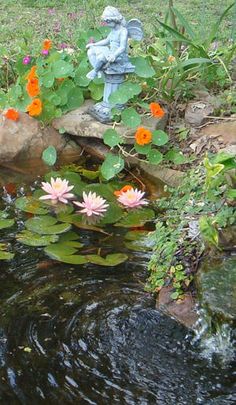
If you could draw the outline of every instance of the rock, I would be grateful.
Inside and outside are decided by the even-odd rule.
[[[158,297],[157,304],[157,308],[161,310],[169,316],[171,316],[179,322],[184,325],[188,328],[192,328],[198,319],[196,311],[196,304],[193,299],[190,293],[186,294],[183,300],[176,301],[172,300],[170,296],[173,291],[171,287],[163,287],[160,291]]]
[[[234,256],[222,257],[221,258],[206,260],[200,268],[197,277],[197,283],[200,294],[202,305],[207,307],[209,311],[214,318],[231,321],[236,319],[236,296],[235,292],[236,280],[236,260]]]
[[[236,118],[235,120],[222,122],[208,125],[200,130],[197,134],[198,138],[190,145],[190,148],[197,154],[201,153],[203,149],[209,150],[215,153],[222,151],[232,154],[236,154]]]
[[[206,121],[207,117],[208,116],[213,114],[214,110],[213,106],[209,103],[205,101],[198,101],[194,102],[188,103],[185,113],[185,122],[189,125],[195,127],[197,127],[201,125]]]
[[[16,157],[29,158],[33,157],[36,158],[41,156],[43,150],[50,145],[54,145],[59,152],[64,148],[66,141],[55,129],[49,128],[41,129],[39,121],[31,117],[28,114],[20,112],[20,117],[18,121],[13,121],[5,118],[3,114],[0,114],[0,143],[1,147],[0,152],[0,162],[11,161]]]
[[[180,185],[183,175],[184,177],[184,172],[179,171],[155,165],[152,165],[144,162],[140,162],[137,158],[133,157],[128,157],[124,159],[129,167],[134,165],[140,168],[144,174],[149,176],[152,181],[157,180],[157,184],[160,185],[160,181],[172,187],[176,187]],[[99,159],[104,160],[106,156],[110,151],[110,148],[105,145],[99,140],[96,139],[91,143],[89,139],[78,137],[76,139],[78,143],[85,151],[91,155],[95,156]]]
[[[84,105],[77,109],[68,113],[62,117],[55,119],[52,124],[54,128],[58,130],[62,129],[68,134],[82,137],[91,138],[95,138],[102,139],[104,132],[108,129],[113,127],[113,124],[104,124],[97,121],[91,116],[87,112],[88,108],[94,103],[88,99],[84,104]],[[167,112],[162,119],[158,119],[150,116],[146,116],[142,117],[142,122],[140,125],[152,131],[156,129],[160,129],[164,130],[168,117]],[[115,128],[118,133],[124,138],[124,144],[134,144],[134,136],[136,129],[130,129],[121,124],[117,124]]]

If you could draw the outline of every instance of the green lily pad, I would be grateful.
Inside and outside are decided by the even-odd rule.
[[[124,227],[137,227],[142,226],[148,221],[150,221],[155,219],[155,214],[153,210],[148,208],[138,208],[131,211],[130,211],[122,218],[120,222],[116,223],[115,226]]]
[[[109,254],[104,258],[98,255],[90,255],[86,256],[89,262],[95,264],[103,266],[109,266],[111,267],[116,266],[122,263],[128,259],[128,256],[125,254],[121,253],[117,253],[115,254]]]
[[[48,215],[47,216],[30,218],[25,223],[26,228],[31,231],[40,234],[48,235],[53,234],[58,234],[63,233],[71,229],[71,225],[67,223],[62,223],[58,224],[57,222],[57,218],[52,217]]]
[[[65,246],[67,246],[75,248],[80,248],[84,245],[76,240],[79,239],[79,235],[78,235],[74,232],[73,231],[69,231],[69,232],[62,234],[59,239],[59,243],[61,243]]]
[[[99,225],[112,224],[116,222],[121,219],[124,214],[124,212],[121,207],[118,206],[117,203],[113,203],[109,202],[109,206],[106,212],[99,223]]]
[[[51,258],[65,263],[72,264],[84,264],[88,262],[87,258],[84,256],[80,255],[76,255],[77,249],[73,248],[73,247],[65,245],[64,243],[57,243],[47,246],[44,250],[44,252]]]
[[[1,251],[0,249],[0,260],[9,260],[13,258],[14,256],[14,254],[9,252]]]
[[[22,232],[16,235],[16,239],[21,243],[30,246],[38,247],[39,246],[46,246],[50,244],[58,241],[59,237],[56,235],[41,235],[37,233],[32,232],[28,230],[23,230]]]
[[[15,204],[16,208],[21,210],[25,212],[28,212],[34,214],[40,215],[44,215],[48,213],[48,211],[47,209],[42,207],[42,203],[37,199],[31,196],[25,196],[17,199],[16,198]]]
[[[152,250],[155,245],[155,241],[150,238],[149,236],[150,232],[148,231],[130,231],[125,235],[125,239],[129,241],[124,243],[126,244],[125,245],[128,249],[138,251],[145,251]]]
[[[14,224],[15,220],[13,219],[0,219],[0,230],[3,229],[11,227]]]

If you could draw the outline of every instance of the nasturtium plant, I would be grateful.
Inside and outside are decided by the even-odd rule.
[[[53,146],[49,146],[43,151],[42,158],[43,160],[47,165],[52,166],[56,163],[57,157],[57,152],[55,147]]]
[[[101,167],[101,173],[103,177],[107,180],[109,180],[112,178],[124,169],[124,159],[119,155],[113,155],[112,153],[108,153]]]
[[[112,148],[115,146],[116,146],[121,143],[122,143],[122,138],[117,132],[115,129],[110,128],[105,131],[103,135],[103,139],[104,143]]]

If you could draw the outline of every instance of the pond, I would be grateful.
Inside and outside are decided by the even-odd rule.
[[[193,344],[193,335],[181,325],[156,310],[154,298],[144,291],[149,253],[128,250],[124,242],[125,229],[117,227],[111,239],[98,232],[75,229],[86,247],[102,245],[107,252],[119,251],[128,254],[129,260],[115,267],[97,266],[93,264],[74,265],[62,263],[47,258],[41,248],[33,249],[14,241],[15,257],[10,261],[0,261],[0,286],[0,400],[1,404],[38,404],[42,403],[89,404],[130,404],[134,405],[158,404],[162,405],[229,404],[235,403],[236,397],[234,386],[235,374],[233,361],[224,366],[216,359],[210,363],[202,357],[199,346]],[[0,232],[0,243],[3,239],[12,243],[14,232]]]

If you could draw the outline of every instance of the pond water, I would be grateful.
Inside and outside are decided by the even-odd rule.
[[[33,249],[14,241],[15,258],[9,262],[0,261],[0,404],[7,404],[102,404],[126,404],[137,405],[156,404],[160,405],[233,404],[236,400],[235,388],[234,384],[236,375],[233,360],[223,367],[216,359],[210,363],[201,356],[200,349],[192,344],[192,336],[185,328],[156,310],[154,299],[143,290],[147,272],[148,253],[128,252],[130,260],[116,267],[97,267],[91,264],[79,265],[70,265],[58,263],[46,258],[41,249]],[[119,245],[119,252],[127,252],[123,242],[124,231],[119,227],[111,239],[102,234],[78,230],[85,245],[92,246],[102,245],[109,252],[115,251]],[[12,241],[13,233],[1,231],[0,239]]]

